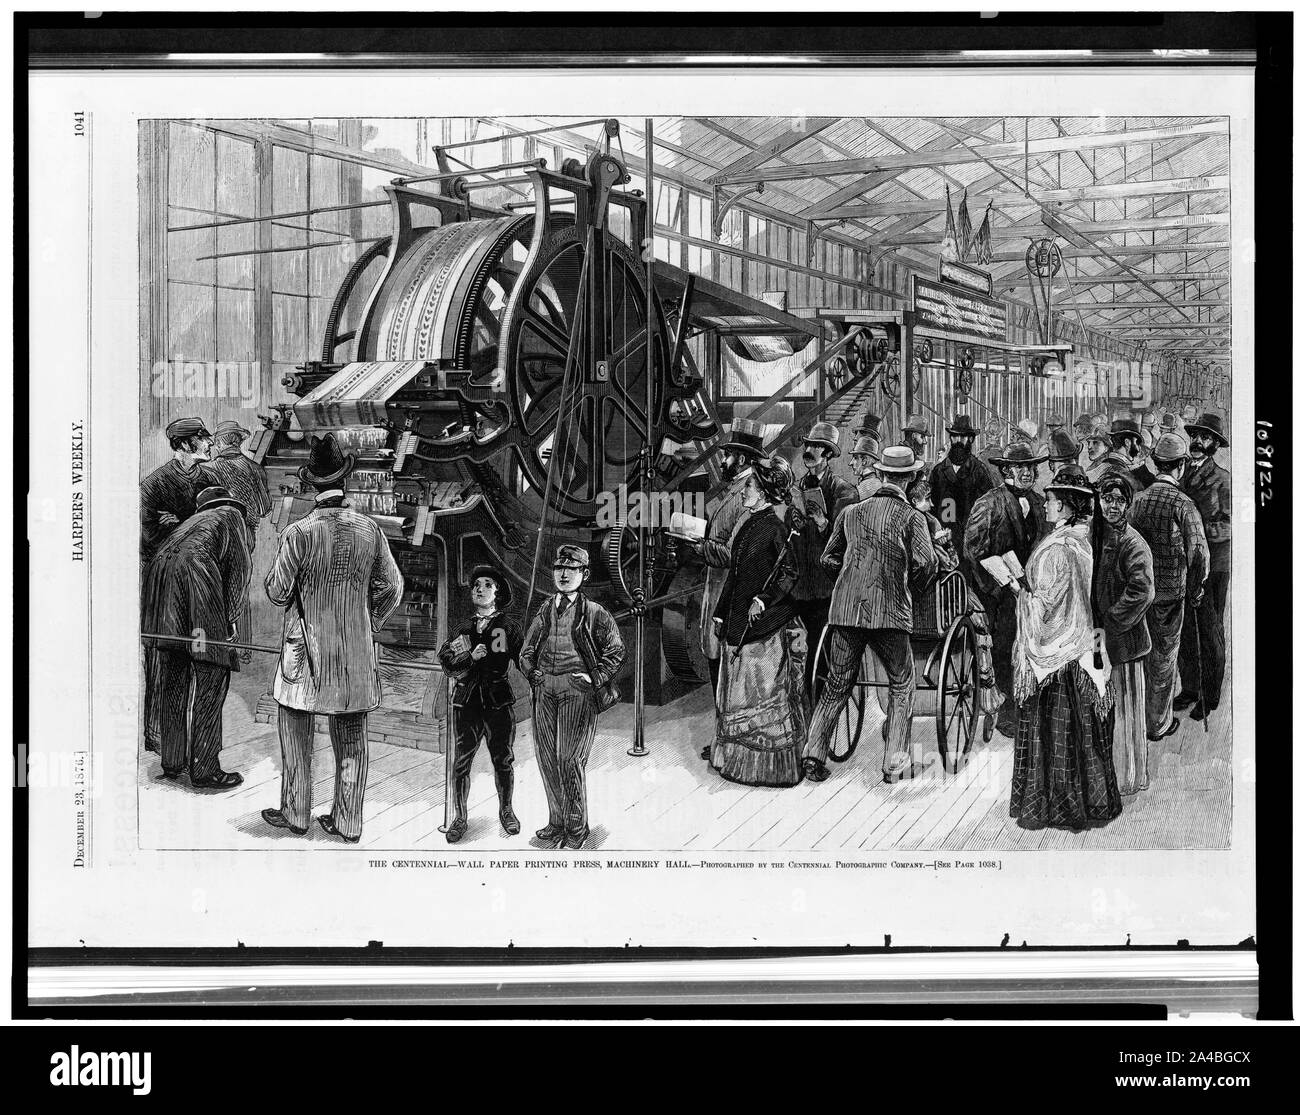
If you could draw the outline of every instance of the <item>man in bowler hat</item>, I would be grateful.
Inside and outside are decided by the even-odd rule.
[[[521,826],[512,808],[513,785],[514,698],[508,675],[509,662],[516,661],[522,640],[518,625],[505,611],[512,598],[511,586],[499,568],[486,564],[475,567],[470,576],[470,591],[475,615],[439,651],[439,658],[452,681],[451,699],[455,728],[451,792],[455,815],[446,832],[447,843],[458,843],[468,828],[468,799],[473,761],[481,741],[486,741],[497,787],[499,820],[506,835],[518,835]]]
[[[1189,458],[1180,485],[1194,502],[1201,518],[1209,549],[1209,569],[1203,602],[1193,612],[1190,596],[1187,601],[1179,657],[1181,692],[1174,702],[1175,710],[1189,708],[1192,720],[1201,720],[1218,706],[1226,663],[1224,624],[1231,568],[1231,475],[1213,459],[1218,450],[1229,446],[1219,414],[1205,414],[1186,425],[1189,441]],[[1204,692],[1199,682],[1204,675]]]
[[[162,776],[173,781],[188,771],[191,785],[198,789],[230,789],[242,783],[241,775],[221,769],[222,712],[232,670],[239,669],[235,649],[227,645],[240,633],[238,622],[246,603],[251,564],[242,504],[223,487],[211,486],[198,493],[194,513],[172,531],[155,554],[146,571],[142,622],[146,633],[168,637],[150,641],[158,662],[158,691]]]
[[[298,471],[303,487],[316,490],[314,510],[285,529],[265,587],[270,602],[285,609],[281,656],[274,683],[282,761],[281,808],[262,810],[262,818],[271,826],[305,835],[311,817],[314,716],[326,714],[335,762],[334,797],[331,812],[316,818],[322,830],[353,844],[360,840],[368,763],[367,714],[379,706],[381,691],[374,637],[400,602],[404,584],[386,539],[374,520],[346,506],[344,483],[356,463],[353,454],[342,454],[332,433],[321,438],[312,436],[307,465]]]
[[[981,430],[972,424],[969,414],[959,414],[946,428],[949,440],[948,453],[931,469],[930,478],[933,513],[943,526],[951,530],[952,543],[957,555],[962,556],[965,529],[972,508],[979,497],[997,485],[996,476],[974,452],[974,442]]]
[[[588,551],[574,544],[559,545],[551,568],[555,592],[547,597],[536,613],[525,636],[518,662],[533,688],[533,726],[535,747],[548,803],[548,824],[536,833],[537,840],[550,848],[582,849],[589,836],[586,785],[586,766],[594,739],[598,714],[617,702],[619,694],[614,682],[626,653],[616,622],[607,610],[580,590],[590,576]]]

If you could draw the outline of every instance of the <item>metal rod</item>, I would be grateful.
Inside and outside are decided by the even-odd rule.
[[[522,132],[516,131],[511,132],[507,135],[459,142],[454,144],[444,144],[438,145],[441,150],[446,151],[496,142],[502,139],[547,134],[552,132],[607,123],[607,118],[600,118],[575,123],[551,126]]]
[[[234,642],[207,640],[207,645],[224,649],[244,650],[277,655],[282,654],[282,648]],[[426,672],[445,672],[439,664],[408,662],[378,655],[378,664]],[[139,638],[192,645],[199,640],[194,636],[174,636],[151,633],[141,633]]]
[[[237,218],[216,222],[208,222],[190,225],[169,227],[167,233],[215,228],[286,219],[292,217],[312,216],[319,213],[334,212],[376,207],[388,207],[390,202],[386,201],[351,203],[293,212],[272,214],[261,216]]]
[[[496,172],[525,168],[540,169],[545,168],[545,160],[541,159],[518,161],[481,168],[468,168],[457,171],[439,172],[426,175],[397,178],[393,178],[393,184],[403,186],[415,183],[449,180],[467,175],[483,175]]]
[[[645,148],[646,220],[642,247],[646,282],[646,410],[646,433],[641,450],[640,485],[642,493],[651,490],[650,457],[654,415],[655,357],[655,321],[654,248],[655,194],[653,139],[653,119],[646,118]],[[636,606],[634,679],[634,742],[626,753],[634,758],[649,754],[645,744],[645,702],[646,628],[644,604],[648,595],[646,549],[645,515],[638,515],[637,538],[638,582],[633,602]]]
[[[372,243],[387,239],[387,237],[374,237],[354,240],[350,239],[344,239],[311,243],[299,245],[285,246],[210,254],[194,257],[194,262],[206,260],[249,256],[294,251],[306,251],[328,246],[334,246],[346,244],[361,244]]]

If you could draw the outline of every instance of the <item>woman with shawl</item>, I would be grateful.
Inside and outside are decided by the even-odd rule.
[[[1025,583],[1011,582],[1017,597],[1017,635],[1013,651],[1014,696],[1019,709],[1015,742],[1010,814],[1025,829],[1052,827],[1077,831],[1106,824],[1122,811],[1112,756],[1110,668],[1101,631],[1094,634],[1092,603],[1093,558],[1089,539],[1094,490],[1078,465],[1064,467],[1046,488],[1046,518],[1053,528],[1032,553],[1025,569]]]

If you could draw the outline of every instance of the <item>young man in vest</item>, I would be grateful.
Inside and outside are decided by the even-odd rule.
[[[555,592],[541,605],[528,630],[517,661],[533,688],[533,727],[535,746],[550,813],[547,825],[536,833],[537,840],[550,848],[581,849],[589,836],[585,768],[593,745],[598,714],[617,702],[619,694],[613,682],[626,654],[617,624],[607,610],[580,591],[590,574],[587,550],[567,543],[558,547],[552,569]]]

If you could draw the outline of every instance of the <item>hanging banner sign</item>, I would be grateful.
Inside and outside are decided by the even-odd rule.
[[[954,261],[940,260],[939,279],[943,283],[959,286],[991,297],[993,292],[991,273],[975,267]]]
[[[988,296],[947,284],[935,282],[913,275],[912,294],[915,326],[958,335],[973,341],[990,340],[1005,342],[1007,338],[1008,313],[1005,304]]]

